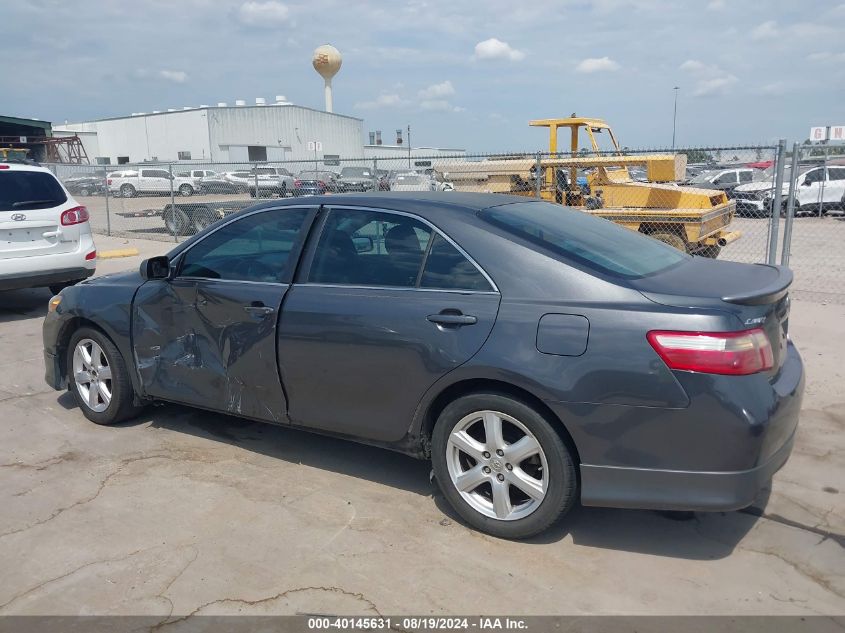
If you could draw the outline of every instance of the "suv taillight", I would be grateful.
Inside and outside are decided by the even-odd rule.
[[[737,375],[747,375],[771,369],[774,365],[772,348],[769,339],[762,329],[756,329],[734,332],[700,332],[652,331],[647,334],[648,341],[670,369],[716,374]]]
[[[64,211],[61,215],[61,224],[64,226],[69,226],[83,223],[89,220],[89,212],[85,206],[78,206]]]
[[[112,184],[112,179],[110,178],[107,179],[107,184],[110,185]]]
[[[296,188],[300,188],[302,185],[302,181],[298,179],[297,179],[294,181],[294,185]]]

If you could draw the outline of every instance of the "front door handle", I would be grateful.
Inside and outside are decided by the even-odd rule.
[[[431,314],[426,317],[428,321],[439,325],[448,326],[455,326],[472,325],[477,323],[477,317],[469,315],[450,313],[442,313],[438,314]]]
[[[260,302],[253,302],[251,305],[243,306],[244,311],[255,316],[263,316],[271,314],[275,312],[275,308],[267,306]]]

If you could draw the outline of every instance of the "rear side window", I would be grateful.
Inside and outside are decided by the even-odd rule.
[[[456,248],[440,235],[435,234],[421,278],[420,287],[425,288],[471,290],[479,291],[493,291],[491,285],[479,270]]]
[[[480,217],[503,230],[574,262],[608,275],[631,279],[654,274],[678,264],[690,256],[659,241],[583,212],[569,209],[546,202],[523,202],[488,208],[480,212]]]
[[[829,180],[845,180],[845,167],[832,167],[828,168]]]
[[[0,211],[10,211],[32,209],[41,209],[59,206],[67,201],[67,197],[58,181],[50,174],[42,172],[32,171],[0,170]]]

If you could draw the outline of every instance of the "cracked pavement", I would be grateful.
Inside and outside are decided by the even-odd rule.
[[[0,614],[127,614],[155,616],[158,630],[176,630],[192,614],[653,614],[845,614],[845,397],[842,393],[845,307],[794,300],[789,328],[807,364],[808,384],[796,446],[790,461],[775,477],[771,492],[746,511],[685,516],[622,510],[576,508],[559,527],[529,542],[506,542],[469,530],[456,519],[430,482],[428,465],[398,454],[305,433],[174,406],[152,407],[131,423],[103,428],[86,421],[67,394],[51,391],[43,382],[40,321],[50,294],[44,289],[0,293],[0,482]],[[100,273],[138,266],[138,257],[100,262]],[[167,244],[141,245],[144,255],[165,251]]]

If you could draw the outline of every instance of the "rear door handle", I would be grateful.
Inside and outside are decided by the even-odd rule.
[[[243,306],[244,311],[255,316],[262,316],[271,314],[275,312],[275,309],[272,307],[266,306],[262,303],[256,302],[250,305]]]
[[[433,314],[426,317],[428,321],[439,325],[450,326],[472,325],[477,323],[477,317],[470,315],[446,313],[446,314],[441,313],[439,314]]]

